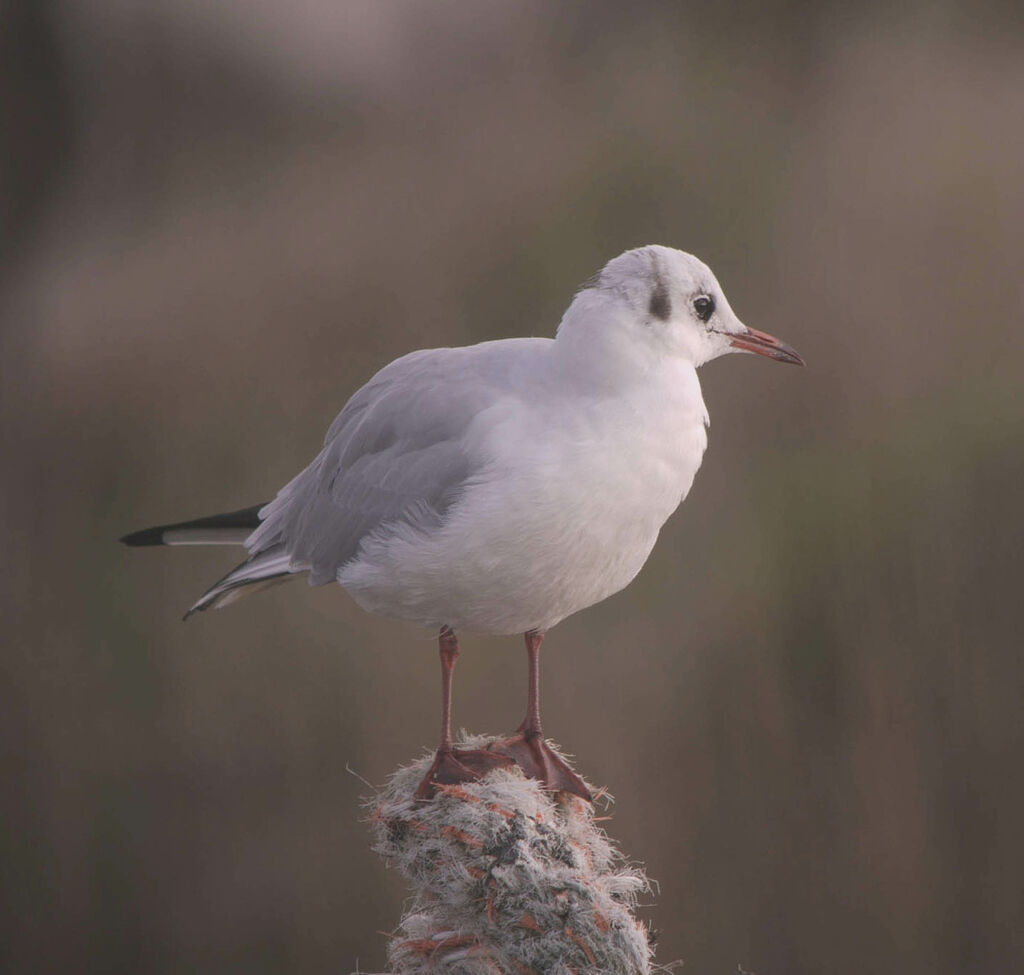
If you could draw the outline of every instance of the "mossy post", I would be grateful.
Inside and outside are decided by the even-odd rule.
[[[390,936],[387,955],[393,975],[527,975],[607,975],[635,975],[652,971],[652,951],[647,928],[633,916],[638,896],[651,888],[640,868],[627,862],[598,824],[594,806],[573,795],[545,793],[536,781],[525,778],[517,768],[495,770],[479,782],[438,787],[433,799],[418,803],[412,796],[431,759],[427,757],[398,771],[368,804],[377,852],[406,877],[411,895],[404,918]],[[471,738],[463,747],[483,748],[491,739]]]

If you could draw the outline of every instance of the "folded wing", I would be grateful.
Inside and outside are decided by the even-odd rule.
[[[274,500],[260,510],[261,525],[245,540],[251,557],[213,586],[189,611],[193,612],[229,602],[247,588],[279,581],[297,573],[308,573],[312,585],[334,581],[340,568],[355,556],[366,536],[399,522],[426,533],[439,527],[483,461],[466,436],[474,418],[496,399],[492,385],[479,369],[479,359],[472,348],[425,350],[405,356],[384,368],[352,397],[331,426],[322,451],[310,465],[280,491]]]

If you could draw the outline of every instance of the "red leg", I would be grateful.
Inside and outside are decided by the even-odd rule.
[[[457,638],[453,630],[445,626],[439,633],[439,653],[441,661],[442,677],[442,710],[441,737],[439,751],[452,752],[453,746],[451,724],[452,696],[452,689],[455,666],[459,655],[459,647]]]
[[[532,631],[525,634],[525,640],[528,656],[528,696],[527,713],[523,723],[523,732],[526,737],[541,738],[542,732],[539,697],[539,655],[544,636],[544,632]]]
[[[518,730],[518,734],[494,746],[498,750],[514,759],[527,776],[540,780],[548,791],[567,791],[592,802],[592,795],[582,780],[543,740],[539,698],[539,655],[544,636],[543,631],[530,631],[524,635],[528,657],[528,700],[526,717]]]
[[[509,758],[491,751],[454,749],[451,725],[452,686],[455,666],[459,653],[458,641],[455,632],[446,626],[441,629],[439,637],[439,648],[442,676],[442,707],[441,740],[431,767],[420,783],[415,794],[416,800],[426,800],[433,795],[435,782],[445,784],[474,781],[494,768],[512,764]]]

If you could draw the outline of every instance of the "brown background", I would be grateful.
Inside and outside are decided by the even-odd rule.
[[[694,251],[712,265],[746,323],[786,337],[809,361],[803,372],[747,357],[716,362],[703,371],[712,443],[689,499],[630,589],[557,627],[546,644],[547,727],[616,798],[611,832],[662,884],[649,917],[664,961],[686,959],[686,973],[957,973],[1019,970],[1024,955],[1022,641],[1024,398],[1021,394],[1024,225],[1024,36],[1017,3],[690,3],[404,2],[0,2],[0,402],[3,455],[0,716],[2,786],[0,966],[6,971],[295,972],[378,970],[404,892],[368,850],[354,770],[375,783],[435,740],[437,712],[435,645],[417,628],[363,615],[338,588],[283,587],[181,625],[179,615],[236,553],[218,550],[127,551],[115,543],[124,530],[265,500],[311,456],[344,398],[380,366],[410,348],[552,333],[576,285],[623,248],[656,241]],[[471,730],[501,732],[520,720],[525,674],[517,640],[465,639],[455,718]]]

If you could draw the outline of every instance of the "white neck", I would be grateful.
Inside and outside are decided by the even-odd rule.
[[[648,381],[652,373],[658,371],[662,357],[654,346],[631,340],[630,327],[631,310],[588,290],[578,294],[565,313],[557,331],[555,349],[557,359],[570,368],[574,384],[592,386],[607,393]]]

